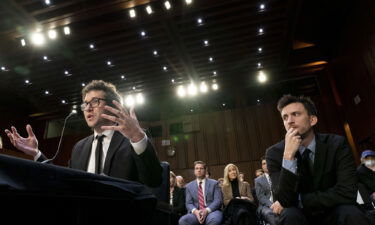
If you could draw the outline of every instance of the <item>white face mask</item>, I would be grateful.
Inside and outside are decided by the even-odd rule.
[[[369,160],[365,160],[365,164],[367,167],[371,167],[375,166],[375,160],[373,159],[367,159]]]

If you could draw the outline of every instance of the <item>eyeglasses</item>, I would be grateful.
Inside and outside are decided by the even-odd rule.
[[[100,100],[105,101],[106,101],[106,99],[100,98],[93,98],[91,101],[82,103],[81,106],[80,105],[82,111],[86,111],[85,110],[88,105],[93,108],[98,107],[100,103]]]

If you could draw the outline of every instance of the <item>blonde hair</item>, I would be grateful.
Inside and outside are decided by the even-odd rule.
[[[170,177],[174,178],[173,179],[173,186],[176,186],[176,174],[175,176],[174,172],[170,171]]]
[[[237,175],[238,178],[239,174],[239,170],[237,166],[233,164],[228,164],[224,169],[224,174],[223,178],[224,178],[223,186],[227,186],[230,185],[229,175],[229,171],[230,167],[234,167],[236,171]]]

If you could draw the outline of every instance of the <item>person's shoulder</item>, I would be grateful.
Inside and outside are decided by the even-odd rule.
[[[267,155],[277,153],[282,154],[284,150],[285,145],[285,141],[284,139],[279,142],[271,146],[266,149],[266,157],[267,159]]]
[[[194,184],[197,185],[197,182],[195,178],[194,180],[188,183],[187,184],[185,188],[188,189],[190,189]]]
[[[329,145],[338,145],[347,142],[345,137],[340,135],[328,133],[316,133],[317,141],[319,141],[323,143],[325,143]]]
[[[93,138],[93,135],[90,135],[78,141],[75,146],[79,146],[83,145],[88,141]]]
[[[209,183],[218,184],[218,181],[215,180],[210,178],[206,178],[206,181]]]
[[[261,182],[261,181],[264,177],[264,175],[262,175],[254,179],[254,181],[255,183],[260,182]]]

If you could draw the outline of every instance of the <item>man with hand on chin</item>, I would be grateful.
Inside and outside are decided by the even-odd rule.
[[[87,124],[95,133],[81,140],[74,146],[71,158],[69,162],[69,167],[93,173],[102,174],[143,183],[149,186],[159,186],[162,180],[162,169],[154,148],[141,128],[137,119],[133,107],[129,111],[119,103],[121,98],[114,85],[100,80],[93,80],[82,89],[82,98],[83,102],[81,106]],[[26,129],[28,134],[27,138],[21,137],[14,126],[10,130],[5,130],[12,144],[18,149],[29,155],[33,156],[35,161],[44,161],[46,158],[38,148],[38,141],[34,134],[30,125],[26,125]]]
[[[278,106],[286,131],[285,139],[267,149],[266,156],[267,165],[272,183],[273,203],[270,208],[279,216],[279,225],[302,225],[306,224],[310,225],[317,224],[321,225],[338,224],[346,225],[363,224],[374,224],[356,205],[356,197],[358,189],[358,181],[355,174],[356,169],[352,153],[344,137],[332,134],[322,134],[314,132],[314,126],[318,123],[317,111],[313,102],[308,98],[285,95],[278,102]]]

